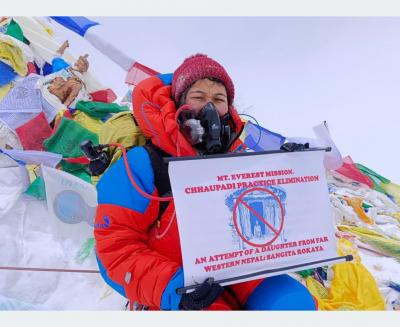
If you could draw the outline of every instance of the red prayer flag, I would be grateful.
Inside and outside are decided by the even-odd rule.
[[[364,184],[369,186],[369,187],[373,189],[374,185],[371,179],[362,173],[352,160],[350,156],[348,156],[343,159],[343,163],[341,167],[338,169],[336,169],[337,172],[347,177]]]
[[[91,101],[98,102],[110,103],[114,102],[117,98],[117,97],[113,90],[109,88],[108,89],[102,90],[97,91],[90,93],[91,98],[92,97]]]
[[[125,83],[136,86],[140,81],[149,77],[154,76],[159,74],[158,72],[152,69],[137,62],[135,62],[129,70],[126,77],[125,82]]]
[[[17,128],[16,132],[20,140],[24,150],[32,150],[45,151],[43,144],[44,140],[51,136],[52,131],[43,112],[42,112],[36,116],[32,119],[26,123]]]

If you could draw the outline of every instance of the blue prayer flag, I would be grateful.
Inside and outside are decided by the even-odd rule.
[[[96,25],[99,25],[99,23],[90,20],[85,17],[81,16],[50,16],[51,18],[60,24],[69,29],[75,32],[83,37],[89,28]]]

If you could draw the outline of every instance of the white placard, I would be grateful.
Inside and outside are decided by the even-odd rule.
[[[287,267],[287,271],[293,271],[292,266],[337,257],[333,224],[326,179],[323,163],[324,151],[307,151],[303,152],[264,154],[207,159],[174,161],[169,163],[169,172],[176,209],[184,267],[185,286],[203,282],[205,278],[212,277],[218,281],[247,275],[267,270]],[[260,278],[265,275],[248,277],[224,283],[224,285]],[[307,266],[296,270],[304,270]]]

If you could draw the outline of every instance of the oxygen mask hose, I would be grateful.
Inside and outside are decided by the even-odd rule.
[[[91,164],[96,164],[96,166],[91,167],[92,174],[97,176],[103,173],[107,168],[110,162],[110,159],[105,151],[102,151],[106,148],[113,147],[119,148],[122,152],[126,171],[128,175],[130,181],[134,188],[144,197],[151,200],[163,202],[171,201],[174,197],[160,197],[149,194],[146,192],[136,183],[129,165],[126,151],[125,147],[121,143],[101,144],[95,146],[91,141],[87,140],[87,141],[82,142],[81,147],[82,150],[89,159]]]
[[[117,143],[110,143],[112,144],[104,145],[100,145],[103,146],[114,147],[118,147],[122,152],[126,171],[130,180],[131,183],[138,192],[144,197],[148,199],[161,202],[165,202],[173,200],[173,197],[160,197],[149,194],[143,190],[142,189],[136,182],[134,178],[131,170],[129,166],[127,155],[125,147],[121,144]]]
[[[178,108],[175,115],[175,120],[182,131],[185,137],[191,145],[198,143],[202,141],[202,137],[204,133],[204,130],[199,121],[195,119],[195,115],[193,109],[190,105],[185,104]],[[180,157],[181,155],[179,137],[179,132],[176,140],[176,144],[177,156]]]

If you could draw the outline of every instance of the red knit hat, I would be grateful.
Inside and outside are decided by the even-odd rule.
[[[214,60],[203,54],[195,54],[185,59],[183,63],[176,69],[173,75],[172,86],[172,95],[175,101],[178,102],[183,93],[195,82],[198,80],[206,78],[215,78],[221,81],[226,88],[228,100],[228,104],[231,105],[233,101],[235,92],[233,83],[223,66]]]

